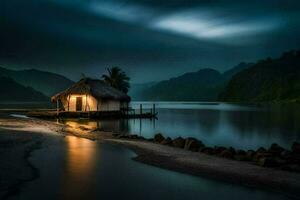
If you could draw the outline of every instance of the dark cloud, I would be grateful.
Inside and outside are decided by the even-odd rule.
[[[245,1],[231,0],[207,1],[193,0],[173,0],[167,1],[147,0],[28,0],[0,0],[0,64],[12,68],[37,68],[61,73],[76,80],[83,73],[93,76],[103,73],[106,67],[112,65],[119,65],[127,71],[135,82],[141,82],[164,79],[188,71],[197,70],[204,67],[212,67],[220,70],[224,70],[242,61],[251,61],[268,56],[276,56],[285,50],[299,47],[300,42],[299,1],[263,0]]]

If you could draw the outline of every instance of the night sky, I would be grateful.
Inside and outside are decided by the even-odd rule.
[[[269,56],[276,57],[284,51],[300,48],[300,0],[294,0],[161,0],[4,0],[0,0],[0,65],[12,69],[22,69],[33,68],[60,73],[74,80],[79,79],[82,73],[92,77],[100,77],[106,67],[117,65],[123,68],[130,76],[133,82],[137,83],[161,80],[187,72],[209,67],[223,71],[243,61],[249,62]]]

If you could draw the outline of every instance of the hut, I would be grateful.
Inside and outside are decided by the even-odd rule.
[[[121,111],[128,108],[129,103],[131,99],[128,95],[104,83],[103,81],[95,79],[85,78],[76,83],[67,89],[55,95],[50,100],[57,103],[57,107],[60,111],[73,112],[89,112],[94,111],[98,112],[105,111]]]

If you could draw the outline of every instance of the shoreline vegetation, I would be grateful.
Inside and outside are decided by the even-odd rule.
[[[22,140],[38,141],[42,148],[42,141],[47,139],[46,135],[53,135],[62,136],[71,135],[88,139],[124,146],[136,152],[137,156],[133,158],[134,160],[151,165],[197,176],[202,176],[228,182],[281,193],[293,198],[299,198],[300,192],[300,173],[295,173],[300,169],[293,165],[295,167],[288,169],[292,171],[279,170],[282,159],[278,160],[268,155],[273,154],[282,153],[296,155],[299,151],[299,143],[294,143],[292,151],[284,150],[278,145],[273,145],[268,149],[259,148],[259,152],[251,152],[252,158],[259,157],[259,163],[263,163],[266,167],[259,166],[247,161],[238,161],[246,159],[250,152],[245,152],[241,150],[235,150],[233,154],[233,148],[218,147],[214,148],[210,147],[206,147],[199,141],[192,138],[175,138],[177,139],[166,138],[162,135],[158,134],[152,139],[145,139],[136,135],[125,135],[108,132],[103,132],[96,130],[91,130],[85,127],[73,127],[66,125],[58,124],[54,122],[30,118],[13,118],[6,113],[0,117],[0,125],[1,141],[4,135],[13,135],[17,132],[19,136]],[[15,187],[14,190],[2,187],[6,180],[2,179],[1,189],[0,194],[18,190],[23,184],[36,178],[38,173],[33,172],[34,168],[29,169],[30,178],[24,179],[5,177],[9,180],[15,180],[10,184]],[[19,168],[26,168],[26,163],[31,154],[36,148],[29,148],[30,151],[20,150],[18,154],[23,154],[22,159],[9,155],[1,157],[8,162],[14,163],[15,159],[19,159]],[[21,143],[19,144],[15,142],[13,146],[9,146],[1,145],[0,150],[4,151],[11,148],[19,147]],[[215,152],[223,150],[220,154]]]

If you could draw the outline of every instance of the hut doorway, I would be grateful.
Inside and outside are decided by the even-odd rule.
[[[82,97],[76,97],[76,111],[82,111]]]

